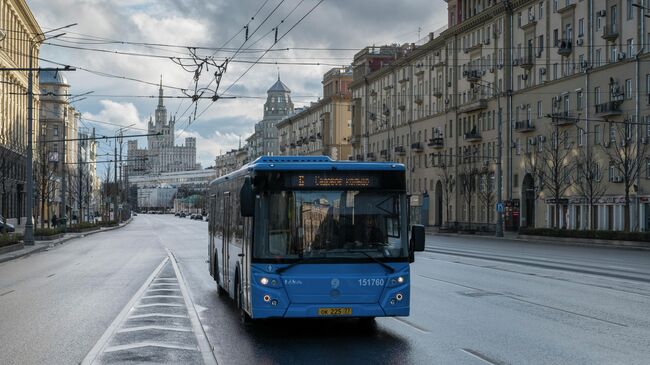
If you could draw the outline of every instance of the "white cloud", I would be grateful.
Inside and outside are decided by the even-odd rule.
[[[115,40],[214,47],[223,45],[232,36],[237,35],[228,46],[237,48],[243,41],[244,33],[238,33],[258,8],[261,2],[215,0],[26,0],[38,22],[45,30],[72,23],[79,25],[65,30],[67,37],[84,37],[90,35]],[[397,4],[392,0],[354,1],[344,0],[327,0],[275,47],[359,48],[373,44],[416,41],[418,27],[422,27],[422,37],[446,22],[446,4],[441,0],[411,0]],[[205,166],[211,165],[216,154],[238,146],[239,136],[246,137],[252,132],[254,123],[262,118],[266,91],[275,81],[278,69],[277,65],[257,65],[228,92],[235,94],[258,97],[218,101],[188,127],[184,135],[197,137],[198,159]],[[94,94],[76,105],[87,118],[125,125],[135,123],[142,129],[156,108],[157,100],[144,97],[157,95],[157,87],[117,78],[107,78],[80,70],[66,74],[74,94],[95,90]],[[44,45],[40,51],[43,58],[111,74],[139,79],[157,84],[161,74],[166,85],[192,89],[192,74],[166,58],[155,59],[60,48]],[[300,97],[321,95],[321,77],[331,66],[301,66],[279,65],[282,80],[292,91],[293,104],[301,106],[317,99]],[[355,51],[305,51],[293,50],[289,52],[269,52],[265,61],[318,61],[343,65],[351,62]],[[95,44],[64,43],[70,41],[83,43],[88,40],[59,38],[56,43],[86,47],[164,55],[187,56],[187,49],[99,43]],[[253,47],[266,49],[273,40],[271,31],[298,1],[283,3],[253,37],[254,41],[265,34],[269,34]],[[194,110],[187,100],[165,99],[170,117],[178,112],[177,124],[181,129]],[[224,76],[220,89],[221,93],[248,68],[249,64],[232,62]],[[281,32],[288,30],[315,2],[304,2],[280,28]],[[251,23],[251,31],[266,17],[273,5],[269,3]],[[214,68],[203,71],[200,85],[206,85],[211,78]],[[255,60],[259,53],[242,53],[236,57],[240,60]],[[100,131],[111,134],[114,127],[96,124]],[[166,96],[183,96],[179,90],[165,89]],[[211,101],[203,99],[197,109],[200,113]],[[233,53],[220,52],[215,56],[221,59]],[[114,95],[114,97],[97,97],[97,95]],[[213,54],[207,50],[200,53],[207,55]],[[390,14],[390,22],[383,21]]]

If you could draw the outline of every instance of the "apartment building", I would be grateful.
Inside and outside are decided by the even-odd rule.
[[[315,156],[326,155],[335,160],[348,159],[352,157],[352,149],[350,141],[351,133],[351,95],[349,91],[349,86],[352,80],[352,68],[334,68],[325,73],[323,80],[323,98],[307,107],[295,110],[294,114],[287,117],[277,124],[278,135],[281,155],[300,155]]]
[[[411,216],[423,223],[437,225],[461,222],[492,228],[496,220],[495,207],[497,199],[497,162],[501,161],[505,226],[510,229],[526,226],[577,229],[624,229],[626,219],[632,230],[650,230],[650,160],[648,142],[650,135],[650,71],[647,47],[641,47],[650,37],[643,9],[633,6],[631,1],[557,0],[530,1],[448,0],[448,29],[419,47],[412,44],[365,48],[355,55],[353,64],[352,101],[352,154],[356,160],[398,161],[407,165],[408,186],[418,213]],[[585,192],[584,185],[598,185],[597,194]]]
[[[24,70],[15,70],[0,72],[0,214],[13,224],[25,224],[26,164],[26,150],[28,142],[27,107],[28,72]],[[29,51],[31,46],[33,51],[31,65],[37,68],[39,51],[39,37],[32,36],[43,33],[41,29],[28,6],[26,0],[0,0],[0,68],[26,68],[30,66]],[[38,120],[38,97],[35,97],[35,106],[34,120]],[[34,142],[38,134],[38,123],[34,123],[34,134],[31,136]],[[37,80],[35,75],[34,80],[34,90],[39,89],[36,85]]]

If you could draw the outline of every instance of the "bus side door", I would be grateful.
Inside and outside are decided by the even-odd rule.
[[[220,268],[222,272],[223,283],[223,287],[228,290],[228,292],[233,294],[234,298],[234,287],[231,291],[229,270],[230,262],[229,250],[231,231],[231,199],[230,192],[224,192],[222,200],[223,214],[223,231],[221,259],[221,263]]]

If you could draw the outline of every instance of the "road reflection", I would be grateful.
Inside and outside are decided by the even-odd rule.
[[[265,365],[284,364],[317,364],[321,363],[344,364],[395,364],[412,363],[411,347],[405,339],[385,329],[376,323],[365,323],[355,319],[276,319],[260,320],[244,325],[239,322],[239,314],[232,301],[227,298],[215,298],[224,311],[218,331],[223,330],[221,336],[228,336],[219,341],[225,346],[220,349],[226,363],[252,363]]]

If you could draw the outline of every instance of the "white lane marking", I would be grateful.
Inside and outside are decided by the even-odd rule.
[[[139,342],[141,343],[130,344],[110,347],[106,348],[103,352],[111,352],[128,350],[146,347],[157,347],[170,349],[187,350],[196,351],[197,349],[196,347],[188,346],[182,346],[178,345],[159,342]]]
[[[166,249],[167,253],[177,278],[180,285],[180,288],[186,304],[188,314],[202,355],[205,365],[217,365],[217,361],[211,345],[208,340],[205,332],[200,322],[197,311],[192,300],[192,299],[174,255],[167,247]]]
[[[144,308],[160,306],[163,307],[183,307],[183,305],[182,304],[170,303],[152,303],[150,304],[144,304],[135,306],[135,308]]]
[[[492,365],[504,365],[505,363],[501,361],[493,359],[475,350],[463,348],[462,347],[461,351],[475,358]]]
[[[175,331],[178,332],[192,332],[191,328],[178,328],[162,326],[157,326],[151,325],[153,326],[144,326],[124,328],[117,331],[116,333],[123,333],[140,331],[151,330]]]
[[[133,315],[129,316],[129,319],[133,319],[146,318],[155,317],[176,318],[189,318],[188,316],[182,315],[171,314],[159,313],[149,313],[147,314]]]
[[[420,333],[427,334],[429,333],[429,331],[414,324],[401,318],[397,317],[389,317],[391,318],[399,323],[401,323],[404,325],[406,325],[413,329],[420,332]]]
[[[149,289],[146,291],[150,292],[165,291],[181,291],[178,289]]]
[[[170,259],[166,256],[159,265],[146,280],[118,315],[86,356],[80,365],[89,365],[95,362],[117,329],[127,317],[129,313],[154,279],[160,272],[164,266]]]
[[[174,295],[152,295],[150,296],[146,296],[142,297],[142,299],[146,299],[163,298],[182,298],[182,296]]]

